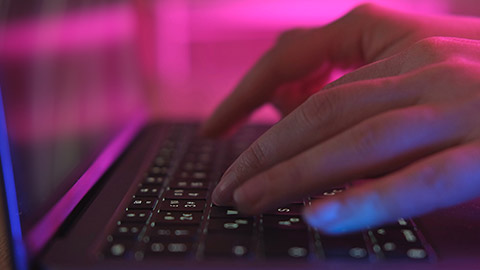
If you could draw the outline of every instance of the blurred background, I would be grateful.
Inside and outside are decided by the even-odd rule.
[[[3,0],[0,5],[0,61],[3,71],[5,95],[17,100],[14,110],[20,121],[44,119],[43,113],[52,119],[60,115],[64,119],[69,119],[63,128],[69,132],[75,132],[79,125],[67,124],[71,122],[100,125],[117,117],[120,121],[140,107],[147,109],[156,117],[205,118],[229,92],[258,57],[272,45],[280,32],[294,27],[317,26],[330,22],[364,1],[356,0],[323,1],[319,0],[132,0],[53,0],[45,1],[31,0],[13,1]],[[480,5],[474,0],[372,0],[381,5],[418,12],[480,15]],[[267,106],[254,115],[254,119],[270,121],[277,118],[275,112]],[[36,127],[37,132],[48,132],[52,129],[43,123]],[[29,95],[34,102],[26,104],[21,95]],[[58,90],[63,99],[59,106],[53,96],[59,97]]]

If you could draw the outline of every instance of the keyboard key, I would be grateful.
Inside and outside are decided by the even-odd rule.
[[[303,230],[307,229],[307,226],[303,220],[301,216],[264,216],[263,219],[263,227],[270,230],[274,229],[283,230]]]
[[[251,244],[252,242],[250,237],[245,237],[244,235],[212,233],[207,235],[205,246],[204,254],[206,258],[215,257],[238,258],[243,258],[248,257],[251,253]]]
[[[324,235],[320,235],[320,239],[326,259],[340,259],[363,260],[368,260],[369,255],[367,249],[364,239],[363,234],[359,233],[355,233],[353,234],[344,235],[336,236]]]
[[[128,210],[136,209],[153,210],[153,209],[156,205],[158,201],[158,199],[154,197],[145,197],[143,198],[134,198],[128,207]]]
[[[214,205],[211,207],[210,218],[214,219],[219,218],[244,218],[253,219],[253,216],[249,216],[241,214],[240,212],[233,207],[223,207]]]
[[[154,177],[164,177],[168,174],[169,168],[170,167],[162,166],[154,166],[150,169],[149,174],[149,176]]]
[[[399,244],[412,245],[421,245],[420,241],[416,232],[414,229],[401,228],[395,227],[382,227],[372,231],[375,237],[379,243],[391,242],[395,242]]]
[[[160,208],[161,211],[203,211],[205,207],[206,203],[204,200],[178,200],[174,199],[174,200],[167,199],[161,203]]]
[[[194,180],[201,181],[206,182],[204,181],[209,181],[207,172],[201,171],[196,171],[190,172],[186,171],[182,171],[175,176],[178,178],[184,180]]]
[[[374,236],[382,250],[386,259],[411,259],[420,260],[428,259],[428,255],[421,242],[415,229],[412,227],[393,225],[395,226],[388,226],[372,230]]]
[[[107,245],[104,250],[103,254],[105,257],[112,258],[122,258],[129,257],[131,256],[133,247],[135,243],[130,241],[114,240],[115,241],[107,242]]]
[[[265,256],[268,258],[275,258],[282,257],[280,258],[299,259],[305,259],[310,255],[309,246],[309,237],[308,230],[296,231],[287,230],[285,231],[276,230],[274,231],[264,231],[264,238]]]
[[[385,257],[385,259],[390,260],[404,259],[421,260],[428,260],[429,257],[427,251],[421,246],[417,247],[411,246],[409,247],[395,244],[394,242],[386,242],[380,246]]]
[[[137,238],[142,231],[145,226],[145,224],[141,224],[128,223],[124,224],[118,225],[114,231],[111,236],[114,239],[120,239],[118,238],[125,239],[137,239]]]
[[[166,191],[165,196],[166,199],[198,199],[205,200],[207,197],[207,192],[206,190],[202,190],[178,189],[170,189]]]
[[[253,222],[251,219],[239,218],[235,219],[235,218],[224,218],[220,219],[210,219],[208,226],[208,232],[233,233],[253,233]]]
[[[290,204],[290,205],[279,207],[271,211],[269,211],[263,215],[277,215],[296,216],[300,216],[302,215],[303,207],[304,207],[303,204]]]
[[[154,163],[156,166],[161,167],[169,167],[170,165],[170,159],[164,156],[159,156],[155,158]]]
[[[146,259],[154,257],[185,257],[193,255],[193,245],[191,242],[171,241],[167,241],[159,242],[161,241],[149,242],[148,248],[145,253],[145,257]]]
[[[156,185],[161,187],[165,181],[165,177],[155,177],[149,176],[145,178],[142,184],[143,185],[149,186]]]
[[[210,166],[207,165],[209,164],[205,164],[201,162],[196,162],[186,161],[188,162],[184,162],[182,166],[181,164],[181,168],[185,171],[204,171],[204,172],[208,171]]]
[[[162,189],[158,186],[141,186],[137,191],[135,194],[135,197],[157,197],[159,196]]]
[[[126,223],[146,223],[151,215],[151,211],[145,210],[127,210],[121,220],[118,223],[118,225]]]
[[[179,239],[184,241],[186,240],[191,241],[195,240],[198,236],[199,232],[199,228],[196,226],[170,226],[160,225],[149,229],[146,233],[149,241],[173,240],[177,240]]]
[[[168,186],[172,189],[208,189],[209,185],[209,183],[201,181],[193,180],[186,180],[176,179]]]
[[[176,224],[179,225],[197,225],[201,223],[202,219],[202,213],[200,212],[161,212],[156,216],[154,218],[154,223],[151,224],[153,225]]]
[[[313,199],[322,199],[337,195],[337,194],[341,193],[346,190],[345,189],[344,187],[336,187],[331,189],[323,191],[322,193],[312,196],[310,197]]]

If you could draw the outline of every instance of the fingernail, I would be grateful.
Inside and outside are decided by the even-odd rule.
[[[236,206],[240,208],[249,210],[259,202],[264,194],[264,189],[261,184],[254,181],[249,181],[239,188],[236,189],[233,195],[233,198]]]
[[[334,222],[338,222],[340,213],[341,207],[340,203],[336,201],[329,201],[319,206],[311,207],[305,209],[304,213],[304,217],[309,224],[313,227],[322,229],[326,229],[328,224],[330,224]]]
[[[234,184],[236,183],[234,174],[230,172],[227,172],[222,178],[219,184],[215,189],[212,195],[212,199],[215,204],[218,205],[223,205],[228,204],[232,199],[232,195],[234,187],[235,189]]]

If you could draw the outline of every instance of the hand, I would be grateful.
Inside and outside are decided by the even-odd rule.
[[[338,44],[334,46],[327,42],[317,42],[315,46],[321,53],[301,47],[297,53],[292,46],[282,54],[280,50],[286,49],[281,44],[270,52],[257,64],[235,91],[216,111],[226,113],[227,119],[239,119],[264,102],[286,81],[295,80],[315,69],[304,53],[308,51],[317,64],[325,60],[332,66],[344,63],[373,62],[348,74],[314,94],[252,144],[227,170],[213,195],[214,202],[218,204],[234,203],[241,211],[254,214],[296,199],[315,194],[330,187],[341,185],[357,179],[373,179],[331,198],[316,202],[305,212],[306,219],[311,225],[328,233],[343,233],[381,224],[405,216],[413,216],[468,200],[480,195],[480,90],[480,41],[448,37],[423,37],[438,34],[441,28],[448,35],[475,38],[475,31],[466,28],[480,25],[479,20],[447,17],[429,18],[431,27],[426,27],[425,17],[413,17],[373,6],[362,6],[331,25],[315,30],[311,36],[330,37],[328,31],[339,33],[348,26],[340,22],[349,21],[352,27],[361,28],[354,18],[370,21],[381,11],[385,18],[406,18],[407,22],[418,25],[412,33],[408,32],[386,42],[377,36],[394,36],[395,29],[375,35],[371,32],[349,33],[344,44],[330,38],[325,39]],[[279,56],[288,55],[293,59],[296,53],[306,58],[295,63],[277,61]],[[219,121],[215,127],[207,122],[206,131],[224,131],[227,121]],[[274,72],[268,71],[272,61],[276,63]],[[360,40],[364,49],[355,51]],[[210,120],[223,118],[215,114]],[[345,47],[343,52],[338,52],[340,45]],[[326,30],[336,26],[336,31]],[[272,74],[282,74],[280,79]],[[396,25],[390,21],[390,28]]]
[[[355,8],[343,17],[328,25],[319,28],[290,30],[282,34],[273,48],[265,54],[245,76],[232,93],[219,106],[203,127],[202,134],[212,137],[217,137],[243,121],[256,109],[266,103],[271,102],[285,116],[301,104],[310,96],[322,88],[330,79],[332,73],[338,70],[351,70],[393,55],[410,46],[421,39],[432,36],[445,36],[476,39],[479,34],[479,23],[478,19],[440,16],[415,16],[384,8],[371,4],[364,4]]]

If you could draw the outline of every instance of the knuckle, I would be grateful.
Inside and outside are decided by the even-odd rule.
[[[452,42],[447,38],[443,37],[432,36],[434,37],[430,37],[424,38],[414,43],[408,51],[409,56],[413,59],[418,59],[425,63],[434,63],[443,61],[447,59],[449,55],[448,50]]]
[[[280,34],[277,39],[276,44],[279,45],[284,43],[289,42],[297,38],[297,37],[305,32],[305,29],[299,28],[293,28],[280,33]]]
[[[380,145],[384,145],[395,138],[402,136],[403,132],[413,125],[414,126],[437,123],[445,116],[444,112],[441,108],[432,106],[418,106],[414,108],[402,109],[393,111],[386,113],[379,117],[363,123],[352,130],[349,135],[353,144],[353,147],[358,155],[363,156],[368,155],[378,150],[382,150],[384,149],[379,149]]]
[[[298,117],[299,117],[298,121],[302,124],[308,128],[314,128],[321,124],[320,119],[328,119],[330,120],[336,116],[338,109],[338,99],[336,91],[329,91],[327,92],[320,92],[313,95],[309,97],[305,103],[300,107]]]
[[[255,170],[264,166],[265,165],[267,161],[266,148],[263,143],[259,142],[254,142],[245,152],[242,156],[241,161],[240,161],[243,165],[246,168]]]
[[[359,5],[358,5],[351,10],[347,15],[352,16],[358,16],[362,17],[364,16],[371,17],[375,15],[379,8],[379,6],[375,4],[371,3],[363,3]]]

